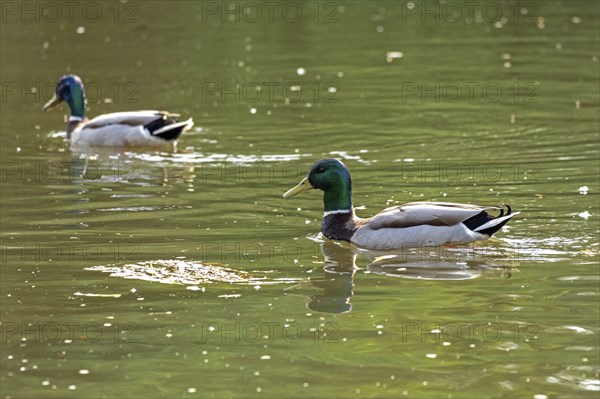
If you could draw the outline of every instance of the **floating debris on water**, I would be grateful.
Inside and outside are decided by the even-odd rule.
[[[248,285],[253,285],[256,289],[260,289],[261,285],[269,285],[298,283],[300,279],[288,278],[280,278],[268,279],[264,276],[258,277],[252,276],[247,272],[219,266],[192,261],[174,260],[153,260],[133,264],[97,266],[88,267],[84,270],[97,271],[109,273],[111,277],[118,277],[155,282],[166,284],[185,285],[187,290],[205,292],[205,288],[198,285],[216,283],[226,283]],[[116,297],[121,294],[89,294],[75,293],[75,295]],[[229,298],[235,298],[242,295],[236,294],[225,296]],[[136,293],[133,287],[130,292]]]
[[[391,63],[394,59],[399,59],[403,57],[403,53],[399,51],[390,51],[386,52],[386,59],[387,63]]]
[[[97,297],[105,297],[120,298],[121,296],[121,294],[104,294],[86,293],[76,292],[72,295],[78,296]]]
[[[578,216],[582,218],[587,220],[591,215],[588,211],[585,211],[578,214]]]
[[[130,279],[135,279],[170,284],[194,286],[200,284],[223,282],[232,283],[244,283],[250,281],[250,275],[246,272],[192,261],[170,260],[154,260],[133,264],[98,266],[93,266],[85,269],[87,270],[104,272],[109,273],[113,277],[120,277]]]

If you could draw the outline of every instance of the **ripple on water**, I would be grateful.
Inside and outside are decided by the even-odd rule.
[[[543,239],[513,239],[504,237],[502,240],[511,246],[511,250],[518,256],[518,260],[540,261],[547,262],[558,262],[574,256],[580,257],[581,253],[577,246],[581,244],[581,241],[577,239],[569,239],[562,237],[550,237]]]
[[[567,369],[546,378],[546,381],[552,384],[559,384],[575,390],[580,390],[600,392],[600,380],[598,379],[584,377],[586,373],[591,373],[598,372],[598,370],[594,370],[594,368],[589,366],[569,366]]]
[[[301,154],[297,153],[291,154],[246,155],[240,154],[236,155],[221,153],[202,154],[198,152],[186,153],[148,153],[128,152],[127,155],[136,159],[158,163],[162,162],[177,163],[189,163],[198,164],[219,162],[220,163],[245,164],[250,164],[260,162],[283,162],[296,161],[303,157],[311,156],[311,154]]]
[[[600,281],[600,276],[596,275],[586,275],[582,276],[567,276],[559,277],[558,280],[567,281]]]
[[[340,158],[344,160],[351,160],[359,163],[366,164],[371,164],[378,161],[371,161],[365,160],[359,155],[351,155],[349,152],[345,151],[330,151],[329,154]],[[367,150],[361,150],[358,152],[363,153],[365,153],[369,151]]]
[[[107,208],[97,209],[97,211],[102,212],[133,212],[150,211],[159,210],[162,208],[158,206],[140,206],[138,207],[123,207]]]
[[[573,332],[577,334],[590,335],[595,333],[589,329],[580,326],[568,325],[564,325],[566,326],[554,327],[548,327],[545,331],[547,332],[556,333]]]

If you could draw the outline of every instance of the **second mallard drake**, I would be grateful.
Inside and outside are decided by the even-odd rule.
[[[64,100],[68,104],[71,114],[68,121],[66,133],[73,145],[128,147],[160,146],[176,140],[183,131],[190,129],[193,125],[193,120],[190,118],[182,122],[176,121],[179,115],[163,111],[146,110],[142,111],[122,112],[111,113],[98,116],[90,120],[85,117],[85,93],[83,83],[77,75],[64,75],[58,82],[55,95],[43,107],[44,111],[51,110]]]
[[[448,244],[462,244],[474,241],[488,239],[518,213],[511,213],[511,208],[507,206],[507,213],[500,207],[485,207],[463,204],[439,202],[414,202],[388,208],[369,219],[357,218],[352,205],[352,187],[350,173],[344,164],[336,159],[324,159],[314,164],[307,176],[296,186],[285,193],[283,197],[288,198],[313,188],[323,190],[324,213],[321,230],[327,238],[346,241],[366,249],[385,250],[424,246],[434,246]],[[500,209],[500,216],[494,217],[486,211],[493,209]]]

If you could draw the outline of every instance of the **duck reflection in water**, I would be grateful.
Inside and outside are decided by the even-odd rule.
[[[491,255],[487,249],[434,247],[382,252],[362,250],[344,243],[325,239],[320,245],[324,266],[324,277],[312,277],[306,282],[288,288],[285,293],[306,295],[310,297],[307,307],[314,311],[337,314],[350,312],[352,308],[351,300],[353,296],[356,272],[362,269],[365,274],[375,274],[409,279],[430,280],[468,280],[482,277],[487,278],[510,278],[514,269],[499,251],[494,251],[495,262],[485,255]],[[357,259],[363,260],[365,257],[368,263],[365,269],[356,266]],[[319,293],[314,293],[316,288]]]

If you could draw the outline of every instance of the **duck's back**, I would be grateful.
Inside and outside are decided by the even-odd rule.
[[[145,110],[146,111],[124,112],[119,112],[100,115],[81,125],[72,132],[72,144],[77,145],[129,147],[144,146],[159,146],[164,144],[165,140],[152,136],[145,125],[149,124],[158,119],[164,118],[168,115],[159,111]]]
[[[144,110],[140,111],[118,112],[103,114],[92,119],[87,123],[86,127],[97,128],[109,125],[145,125],[159,118],[162,118],[169,115],[163,112],[155,110]]]

